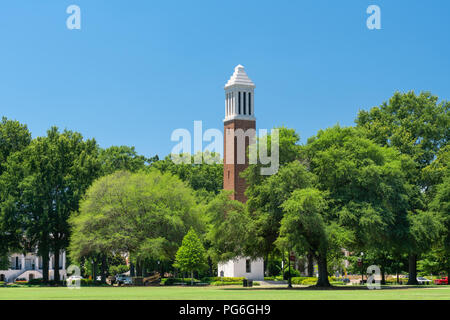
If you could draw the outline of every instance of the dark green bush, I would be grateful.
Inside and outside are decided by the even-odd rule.
[[[191,283],[191,279],[189,278],[165,278],[161,279],[161,285],[167,285],[165,286],[174,285],[177,283],[182,283],[188,285],[192,284]],[[194,282],[200,282],[199,280],[195,279],[194,278]]]
[[[245,278],[246,277],[206,277],[201,279],[201,282],[207,283],[216,282],[238,282],[238,281],[242,282]]]
[[[300,277],[301,275],[299,271],[295,269],[291,268],[291,269],[290,273],[292,278],[295,277]],[[283,275],[284,280],[287,280],[289,277],[289,270],[286,270]]]

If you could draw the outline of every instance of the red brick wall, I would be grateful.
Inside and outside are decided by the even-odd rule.
[[[241,129],[245,131],[249,129],[256,129],[256,122],[252,120],[231,120],[224,123],[224,183],[223,188],[226,190],[230,190],[235,191],[231,198],[245,203],[248,200],[244,194],[247,186],[245,179],[242,178],[238,175],[248,167],[248,158],[246,155],[245,164],[237,164],[237,148],[236,143],[237,139],[234,137],[234,133],[230,135],[227,131],[229,129],[235,129],[233,130]],[[226,158],[227,160],[227,139],[231,138],[233,138],[232,142],[234,147],[234,159],[233,163],[227,163]],[[249,140],[245,139],[245,151],[248,148]]]

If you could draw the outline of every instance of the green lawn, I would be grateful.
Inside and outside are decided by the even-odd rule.
[[[354,300],[358,299],[399,300],[439,300],[443,299],[450,300],[450,287],[409,288],[395,289],[369,290],[362,288],[353,288],[349,287],[324,290],[297,288],[289,290],[278,288],[200,287],[195,288],[187,287],[83,287],[79,289],[71,289],[59,287],[14,287],[10,288],[0,288],[0,300],[11,299],[74,299],[78,300],[82,299],[99,300],[113,299],[117,300],[124,299],[131,299],[172,300],[176,299],[187,300],[191,299],[198,300],[243,300],[247,299],[264,300],[289,299],[300,300],[324,300],[335,299],[344,300],[349,299]]]

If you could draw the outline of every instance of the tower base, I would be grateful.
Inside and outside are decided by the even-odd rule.
[[[249,280],[264,280],[264,264],[263,259],[252,260],[248,258],[236,258],[238,259],[228,261],[224,263],[218,263],[218,277],[244,277]]]

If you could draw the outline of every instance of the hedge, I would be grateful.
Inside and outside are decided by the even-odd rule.
[[[281,276],[270,276],[268,277],[264,277],[264,280],[269,281],[283,281],[283,277]]]
[[[214,282],[241,282],[241,284],[243,280],[247,278],[243,277],[206,277],[201,279],[201,282],[209,283]]]
[[[182,284],[190,285],[191,283],[191,278],[165,278],[161,279],[161,285],[174,285],[178,283],[184,283]],[[194,283],[196,282],[200,282],[199,280],[195,279],[194,278]]]

